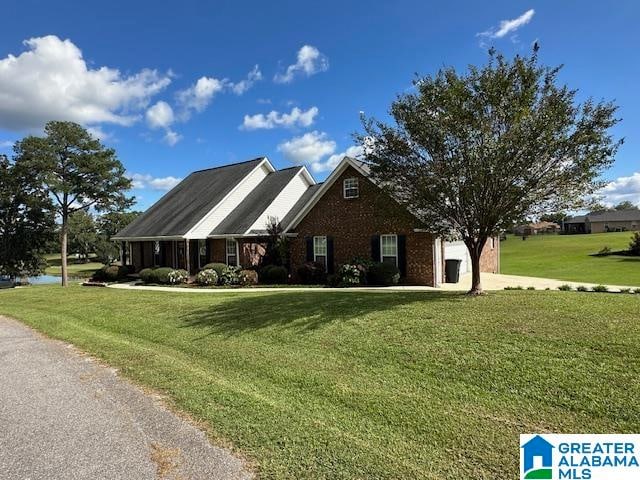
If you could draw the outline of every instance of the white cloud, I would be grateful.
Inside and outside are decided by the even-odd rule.
[[[260,70],[258,65],[255,65],[253,69],[249,72],[246,78],[238,83],[230,84],[232,91],[237,95],[241,95],[251,88],[255,82],[262,80],[262,74]]]
[[[323,132],[314,131],[305,134],[299,137],[295,137],[278,145],[277,149],[289,160],[298,164],[307,164],[312,166],[323,158],[334,153],[336,146],[335,142],[327,138],[327,134]]]
[[[188,88],[180,91],[176,93],[177,102],[182,109],[182,116],[185,120],[189,118],[192,111],[201,112],[209,105],[215,95],[223,90],[227,82],[226,78],[221,80],[216,78],[203,76],[197,80],[195,84]]]
[[[330,67],[327,57],[319,51],[315,46],[305,45],[297,52],[297,59],[296,63],[288,66],[284,73],[279,73],[274,76],[275,83],[291,83],[295,77],[303,75],[307,77],[326,70]]]
[[[138,112],[146,107],[152,97],[169,85],[171,75],[163,75],[154,70],[146,69],[126,77],[117,69],[106,67],[90,68],[85,61],[81,50],[69,40],[62,40],[55,35],[28,39],[24,43],[28,50],[16,56],[10,54],[0,61],[0,128],[16,131],[40,129],[48,120],[70,120],[85,125],[107,123],[130,125],[140,118]]]
[[[317,173],[332,170],[340,163],[345,156],[348,156],[354,158],[359,158],[363,153],[363,146],[351,146],[341,153],[333,154],[326,159],[326,161],[321,161],[315,162],[310,165],[311,170]]]
[[[603,201],[608,205],[614,205],[624,201],[629,201],[637,205],[640,205],[640,172],[634,172],[631,176],[618,178],[614,181],[610,182],[599,192],[603,197]]]
[[[165,132],[164,140],[169,146],[173,146],[179,142],[181,139],[182,141],[183,136],[174,131],[170,129],[167,129],[166,134]]]
[[[313,124],[315,118],[319,111],[317,107],[313,106],[306,111],[304,111],[297,107],[293,108],[290,113],[280,113],[274,110],[266,114],[245,115],[241,129],[249,130],[264,129],[272,129],[278,127],[292,127],[297,126],[304,127],[308,127]]]
[[[529,9],[517,18],[509,20],[502,20],[497,28],[493,27],[484,32],[477,34],[477,36],[493,38],[501,38],[515,31],[530,22],[535,13],[535,9]]]
[[[140,189],[144,189],[148,188],[153,190],[168,191],[177,185],[182,179],[173,176],[161,177],[154,177],[148,174],[143,174],[135,173],[130,175],[131,181],[132,179],[133,188]]]
[[[13,147],[14,143],[15,142],[9,141],[0,141],[0,149],[10,149]]]
[[[146,111],[146,118],[147,122],[151,128],[168,128],[174,121],[174,115],[172,107],[167,103],[163,101],[159,101]]]
[[[112,136],[110,132],[105,132],[101,127],[97,126],[91,126],[86,128],[89,133],[95,138],[96,138],[101,141],[109,140]]]

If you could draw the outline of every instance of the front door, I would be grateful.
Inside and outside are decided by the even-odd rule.
[[[177,256],[177,268],[184,269],[186,268],[185,242],[179,241],[181,242],[177,242],[177,250],[176,248]]]

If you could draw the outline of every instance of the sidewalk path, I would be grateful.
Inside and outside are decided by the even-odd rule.
[[[157,398],[146,394],[136,387],[118,377],[114,370],[103,366],[64,343],[47,339],[16,321],[0,316],[0,479],[93,479],[137,479],[240,479],[251,478],[242,461],[226,450],[210,444],[203,432],[166,409]]]

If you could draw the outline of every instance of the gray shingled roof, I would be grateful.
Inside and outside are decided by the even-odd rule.
[[[585,215],[580,215],[582,216],[576,216],[570,217],[564,220],[564,223],[567,224],[579,223],[583,223],[587,220]]]
[[[241,234],[244,234],[261,215],[276,197],[291,180],[304,167],[293,167],[270,173],[209,235]],[[249,233],[260,234],[266,233],[266,228],[251,232]]]
[[[588,214],[588,218],[590,222],[604,222],[627,221],[640,221],[640,210],[634,209],[628,210],[619,210],[596,212]]]
[[[309,187],[280,222],[284,229],[286,230],[291,222],[295,217],[304,207],[308,202],[317,190],[323,183],[317,183]]]
[[[184,235],[216,205],[247,175],[265,158],[261,157],[253,160],[194,172],[188,176],[144,213],[122,230],[114,237],[137,237],[180,236]]]

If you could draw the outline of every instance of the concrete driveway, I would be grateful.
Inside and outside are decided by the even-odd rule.
[[[16,321],[0,316],[0,479],[65,479],[110,479],[243,479],[252,477],[243,461],[227,450],[211,445],[202,432],[164,407],[159,398],[148,395],[117,376],[115,371],[103,366],[64,343],[47,339]]]

